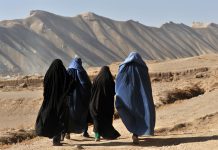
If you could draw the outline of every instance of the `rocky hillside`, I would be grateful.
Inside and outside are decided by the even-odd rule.
[[[172,22],[164,24],[159,28],[149,27],[132,20],[124,21],[117,21],[97,15],[93,13],[86,13],[72,17],[65,17],[56,15],[45,11],[36,10],[30,12],[30,16],[24,19],[0,21],[0,74],[13,74],[20,73],[24,74],[33,73],[44,73],[54,58],[61,58],[66,66],[68,65],[72,57],[76,55],[80,56],[87,65],[96,66],[100,66],[111,63],[115,61],[122,61],[132,50],[136,50],[146,59],[157,59],[161,60],[179,58],[199,55],[209,53],[218,53],[218,25],[213,23],[204,28],[194,28],[181,24],[176,24]]]

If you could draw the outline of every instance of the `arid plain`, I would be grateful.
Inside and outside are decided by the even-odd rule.
[[[201,149],[204,150],[208,149],[213,150],[217,149],[218,145],[218,58],[218,54],[209,54],[199,56],[173,60],[161,61],[147,61],[152,84],[153,95],[156,107],[156,119],[155,136],[151,137],[140,137],[140,144],[136,146],[132,144],[131,135],[127,130],[119,118],[115,113],[114,127],[121,133],[121,137],[116,140],[105,140],[103,139],[99,142],[95,142],[92,131],[92,124],[89,128],[89,132],[92,138],[85,138],[78,134],[71,134],[71,139],[63,142],[65,146],[59,147],[53,147],[50,139],[38,137],[34,136],[34,125],[38,111],[43,99],[43,76],[36,75],[26,76],[1,76],[0,82],[0,149],[7,149],[22,150],[26,149],[34,150],[57,149],[63,150],[74,149],[116,149],[135,150],[139,149],[170,150],[197,150]],[[88,69],[88,73],[91,79],[98,73],[99,67],[93,67]],[[110,68],[114,76],[116,76],[120,62],[110,64]]]

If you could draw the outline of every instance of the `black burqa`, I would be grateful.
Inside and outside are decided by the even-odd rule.
[[[43,85],[44,83],[44,94],[43,92],[44,99],[38,114],[35,126],[36,133],[38,136],[42,136],[51,138],[59,134],[66,128],[65,125],[65,119],[67,104],[67,96],[69,92],[69,89],[73,87],[73,81],[69,75],[68,74],[61,60],[59,59],[55,59],[50,66],[45,75]]]
[[[113,123],[114,107],[115,84],[113,77],[109,69],[109,67],[105,66],[103,67],[102,67],[99,73],[95,78],[93,81],[93,84],[91,92],[90,112],[94,122],[94,132],[98,132],[103,138],[108,139],[114,139],[120,136],[119,132],[115,130],[112,124]]]

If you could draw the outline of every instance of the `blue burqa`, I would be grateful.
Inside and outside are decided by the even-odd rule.
[[[116,80],[116,84],[115,88],[116,94],[116,100],[115,104],[119,114],[123,122],[126,127],[130,132],[140,136],[141,135],[154,135],[155,119],[155,109],[152,95],[152,91],[150,79],[148,72],[148,69],[146,65],[139,54],[135,52],[132,52],[119,67],[119,71]]]
[[[82,62],[80,58],[74,58],[71,62],[67,70],[70,75],[76,82],[76,87],[70,91],[69,101],[68,102],[69,110],[69,114],[67,118],[65,119],[68,119],[68,127],[66,132],[80,133],[83,132],[87,125],[87,118],[90,99],[91,89],[91,82],[85,70],[82,65]]]

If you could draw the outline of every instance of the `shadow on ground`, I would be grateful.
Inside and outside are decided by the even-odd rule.
[[[212,135],[214,136],[210,136],[194,137],[187,137],[169,138],[140,138],[140,144],[135,146],[143,147],[148,146],[157,146],[155,147],[170,146],[177,145],[185,143],[202,142],[213,140],[218,140],[218,135]],[[128,146],[133,145],[132,142],[120,142],[115,140],[113,141],[112,141],[104,143],[98,142],[100,143],[86,144],[78,144],[82,146]],[[74,145],[76,144],[72,145],[66,143],[66,145],[72,146],[76,146]]]

